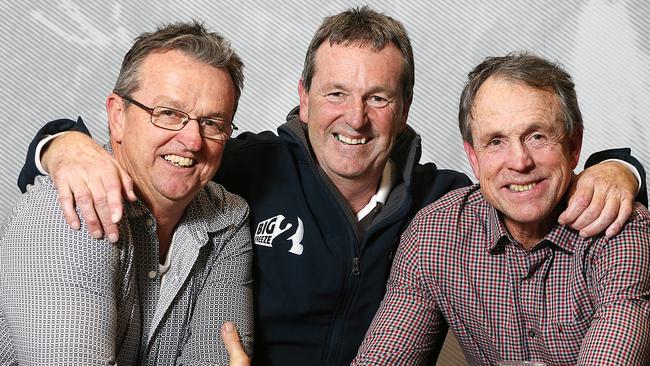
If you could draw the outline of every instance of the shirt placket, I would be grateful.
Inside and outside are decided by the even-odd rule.
[[[506,246],[510,290],[510,302],[504,305],[510,307],[503,312],[508,314],[509,320],[501,331],[505,333],[505,337],[502,336],[502,358],[507,360],[528,359],[528,350],[526,346],[527,331],[525,317],[521,316],[527,306],[522,302],[526,300],[522,293],[522,280],[528,272],[528,262],[525,251],[523,251],[517,243],[509,242]]]
[[[145,215],[139,218],[139,226],[133,230],[135,238],[135,258],[137,265],[139,295],[142,324],[141,346],[140,348],[143,359],[149,362],[156,359],[156,337],[152,338],[150,345],[148,342],[149,336],[154,331],[152,322],[156,309],[159,297],[160,281],[158,241],[157,237],[155,220],[150,215]],[[142,364],[148,364],[143,361]]]
[[[549,263],[550,248],[542,242],[533,251],[527,252],[522,249],[526,264],[527,264],[525,274],[520,280],[521,288],[520,293],[522,308],[522,314],[523,324],[525,331],[525,342],[529,360],[542,360],[544,353],[544,346],[542,336],[542,324],[544,311],[545,301],[544,293],[545,279]]]

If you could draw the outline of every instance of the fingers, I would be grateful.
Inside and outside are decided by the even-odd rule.
[[[595,209],[589,208],[583,213],[587,218],[583,220],[577,220],[582,227],[579,229],[573,228],[580,231],[580,237],[590,237],[603,232],[615,221],[619,212],[620,202],[618,199],[610,199],[605,202],[603,207],[600,207],[600,203],[597,204]]]
[[[567,207],[563,213],[558,217],[558,222],[563,225],[568,225],[576,230],[580,230],[585,226],[584,221],[588,219],[585,215],[577,224],[576,222],[590,205],[594,194],[594,185],[583,186],[579,191],[576,187],[576,183],[575,179],[569,191],[569,199],[567,203]]]
[[[95,177],[89,178],[91,190],[93,207],[99,220],[98,224],[101,225],[100,230],[102,230],[110,242],[117,242],[119,235],[117,222],[121,219],[122,208],[121,191],[119,181],[112,183],[112,193],[108,188],[102,177]],[[111,204],[115,205],[115,202],[110,202],[109,197],[115,200],[114,196],[117,196],[117,207],[112,209]]]
[[[634,206],[634,202],[633,198],[628,200],[624,200],[621,202],[616,220],[607,228],[606,233],[606,237],[610,238],[616,235],[620,232],[627,221],[631,215]]]
[[[558,222],[579,231],[582,237],[590,237],[605,232],[606,236],[610,237],[618,234],[631,214],[633,207],[637,184],[636,179],[626,167],[621,167],[619,163],[611,162],[598,164],[582,172],[573,183],[569,193],[570,197],[568,201],[566,210],[558,217]]]
[[[243,349],[236,328],[232,322],[227,322],[222,325],[221,330],[222,337],[227,350],[230,357],[230,361],[229,366],[249,366],[251,362],[248,356]]]
[[[122,185],[122,192],[123,196],[127,198],[130,201],[135,201],[138,199],[134,191],[133,182],[131,178],[125,170],[120,168],[120,172]],[[120,206],[122,201],[120,196],[119,200]],[[115,222],[119,221],[119,219],[113,221]],[[113,208],[119,208],[117,206]]]
[[[72,193],[66,183],[57,186],[59,193],[59,202],[61,206],[65,219],[70,228],[77,231],[80,227],[80,223],[79,218],[75,209],[74,201]]]
[[[132,180],[111,155],[85,135],[70,133],[57,138],[51,144],[44,156],[48,156],[48,166],[53,180],[59,191],[61,203],[65,218],[72,229],[79,229],[80,221],[75,210],[75,203],[90,233],[96,238],[102,238],[105,234],[111,242],[115,242],[119,239],[118,223],[122,216],[123,207],[122,192],[126,193],[128,198],[132,200],[138,199],[134,195]]]

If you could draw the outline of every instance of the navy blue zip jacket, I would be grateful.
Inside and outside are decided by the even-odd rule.
[[[410,127],[399,136],[391,156],[396,168],[393,188],[383,208],[363,233],[357,224],[356,217],[343,198],[317,164],[307,140],[305,125],[299,121],[296,107],[289,115],[286,123],[278,128],[278,136],[270,132],[241,134],[227,143],[222,163],[215,179],[229,190],[244,197],[249,202],[254,254],[255,335],[254,365],[348,365],[356,353],[384,294],[392,260],[401,233],[418,210],[452,190],[470,184],[468,177],[458,172],[437,169],[433,163],[419,164],[421,150],[419,137]],[[85,130],[82,121],[58,120],[43,128],[40,133],[50,134],[65,129]],[[22,190],[36,175],[33,160],[36,139],[30,147],[27,164],[23,169],[19,183]],[[590,165],[606,158],[616,157],[634,163],[645,178],[641,165],[629,155],[629,149],[619,149],[593,157]],[[645,181],[640,198],[646,198]]]

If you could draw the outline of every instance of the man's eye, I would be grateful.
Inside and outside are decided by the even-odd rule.
[[[488,145],[491,146],[500,146],[502,143],[503,142],[499,139],[493,139],[489,141]]]
[[[176,114],[173,111],[169,110],[167,110],[163,109],[162,111],[161,109],[160,115],[165,116],[172,116]]]
[[[344,101],[345,99],[345,94],[342,92],[332,92],[325,95],[328,101],[336,103],[340,103]]]
[[[384,107],[388,105],[389,104],[389,100],[383,97],[375,95],[374,95],[369,98],[368,99],[368,105],[376,107]]]

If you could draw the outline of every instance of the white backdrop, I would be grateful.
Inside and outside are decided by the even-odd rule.
[[[147,1],[95,2],[66,0],[17,2],[0,0],[0,9],[4,16],[0,26],[1,53],[0,62],[0,155],[6,159],[0,178],[0,219],[8,215],[18,193],[15,182],[29,142],[37,129],[46,121],[58,118],[83,116],[97,140],[107,139],[104,102],[114,83],[121,60],[135,36],[163,22],[198,19],[230,39],[246,63],[246,82],[235,123],[244,131],[274,130],[298,101],[296,89],[307,45],[322,18],[359,3],[352,1],[266,1],[262,2],[208,1]],[[650,2],[641,0],[531,1],[504,0],[458,3],[454,1],[391,0],[387,1],[368,1],[370,6],[403,21],[412,39],[416,60],[415,95],[409,122],[423,137],[423,161],[433,161],[443,168],[452,168],[471,174],[462,149],[456,119],[458,98],[466,73],[486,56],[501,55],[514,50],[526,49],[561,62],[575,78],[586,127],[583,160],[591,152],[609,147],[630,146],[646,167],[650,167],[649,133],[644,121],[650,113],[650,21]]]
[[[18,193],[15,181],[31,137],[44,122],[55,118],[83,116],[98,141],[106,141],[104,99],[113,86],[122,57],[137,34],[153,29],[158,23],[197,18],[230,39],[246,63],[246,81],[236,121],[241,130],[258,131],[275,128],[298,101],[296,88],[308,42],[323,17],[360,3],[352,1],[306,2],[296,1],[234,2],[230,1],[92,2],[70,0],[17,2],[2,0],[0,5],[4,18],[0,25],[0,38],[2,43],[0,98],[0,155],[6,159],[0,179],[0,217],[6,217]],[[650,113],[650,21],[650,3],[646,1],[538,1],[529,3],[513,0],[483,1],[472,5],[446,1],[392,0],[367,2],[373,7],[403,21],[412,39],[416,60],[415,95],[409,122],[423,137],[423,161],[435,161],[439,166],[471,173],[465,159],[456,125],[457,102],[466,73],[487,55],[501,55],[513,50],[527,49],[562,63],[575,78],[586,127],[583,160],[589,153],[606,147],[629,146],[646,166],[650,166],[649,133],[644,120]]]

